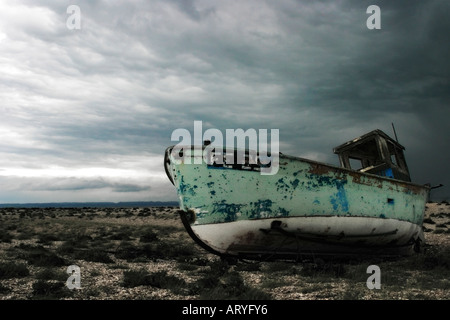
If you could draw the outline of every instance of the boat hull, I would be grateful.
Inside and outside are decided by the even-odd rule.
[[[202,240],[207,247],[215,253],[220,255],[242,257],[296,256],[301,255],[372,254],[408,254],[412,252],[413,246],[421,231],[421,227],[408,222],[395,220],[389,221],[380,218],[348,217],[292,217],[286,218],[249,220],[237,221],[219,224],[195,225],[190,226],[195,237]]]
[[[279,256],[304,254],[387,253],[409,252],[413,245],[419,241],[423,241],[422,226],[424,211],[429,191],[427,187],[411,183],[358,172],[300,158],[280,155],[276,175],[261,175],[258,171],[247,169],[236,169],[224,166],[213,166],[198,160],[203,159],[202,150],[186,149],[183,162],[172,159],[171,148],[166,151],[166,172],[177,188],[184,225],[193,239],[209,251],[221,255],[244,257],[267,255]]]

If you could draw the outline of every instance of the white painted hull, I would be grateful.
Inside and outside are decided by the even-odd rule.
[[[216,253],[231,256],[267,255],[326,254],[352,254],[363,253],[372,254],[378,252],[389,254],[387,247],[395,254],[410,252],[415,239],[422,237],[421,229],[418,225],[405,221],[390,219],[359,217],[347,217],[329,216],[327,217],[291,217],[283,218],[236,221],[225,223],[197,225],[190,225],[191,230],[197,238]]]

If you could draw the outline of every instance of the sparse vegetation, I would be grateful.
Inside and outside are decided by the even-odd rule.
[[[32,294],[33,294],[32,299],[37,299],[42,300],[46,299],[51,300],[60,299],[69,296],[71,292],[65,285],[63,282],[58,281],[54,281],[42,280],[40,279],[33,283],[32,288],[33,289]]]
[[[11,288],[10,290],[9,288],[4,286],[4,285],[0,283],[0,294],[7,294],[11,292]]]
[[[9,232],[5,230],[1,230],[0,241],[0,242],[11,243],[11,242],[13,238],[13,237]]]
[[[45,280],[57,280],[63,282],[67,281],[68,274],[62,271],[55,270],[55,268],[46,268],[36,273],[36,279]]]
[[[123,281],[122,285],[127,288],[140,286],[144,286],[151,285],[150,273],[147,271],[142,269],[140,270],[134,270],[124,271],[123,274]]]
[[[236,270],[222,274],[223,275],[218,274],[219,278],[214,278],[214,276],[208,275],[196,282],[198,283],[197,291],[199,291],[200,299],[209,300],[269,300],[272,298],[270,294],[257,288],[245,284],[245,283],[241,275]]]
[[[93,262],[107,263],[107,264],[111,263],[115,263],[114,262],[107,252],[93,248],[91,249],[77,251],[74,255],[74,258]]]
[[[26,265],[22,263],[19,263],[8,262],[4,263],[0,263],[0,279],[18,278],[25,277],[29,275],[29,271]]]
[[[424,299],[450,299],[450,253],[449,228],[450,224],[447,203],[436,205],[436,213],[424,219],[424,230],[429,241],[420,254],[394,259],[322,260],[317,258],[300,261],[226,261],[204,251],[188,236],[175,210],[169,207],[120,209],[116,208],[19,209],[11,208],[0,209],[1,224],[0,229],[0,299],[206,299],[210,300],[327,299]],[[73,264],[81,267],[81,290],[70,290],[64,285],[68,278],[67,267]],[[369,290],[366,285],[368,277],[367,266],[377,264],[381,270],[382,290]]]

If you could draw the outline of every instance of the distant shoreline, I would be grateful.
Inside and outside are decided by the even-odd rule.
[[[0,203],[0,208],[67,208],[84,208],[82,207],[91,208],[122,208],[145,207],[179,207],[179,203],[176,201],[132,201],[128,202],[57,202],[35,203]],[[427,203],[444,204],[448,204],[448,201],[445,200],[441,201],[430,201]]]
[[[177,206],[180,204],[175,201],[135,201],[133,202],[65,202],[57,203],[59,202],[37,203],[10,203],[0,204],[0,208],[81,208],[85,207],[94,208],[119,208],[142,207],[156,207]]]

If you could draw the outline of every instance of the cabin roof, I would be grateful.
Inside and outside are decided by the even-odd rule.
[[[382,131],[378,129],[376,129],[359,137],[344,143],[338,146],[333,149],[333,152],[337,154],[347,151],[355,147],[355,146],[363,144],[377,136],[384,138],[386,140],[391,142],[396,146],[402,150],[406,149],[400,144],[396,141],[391,138],[385,133]]]

